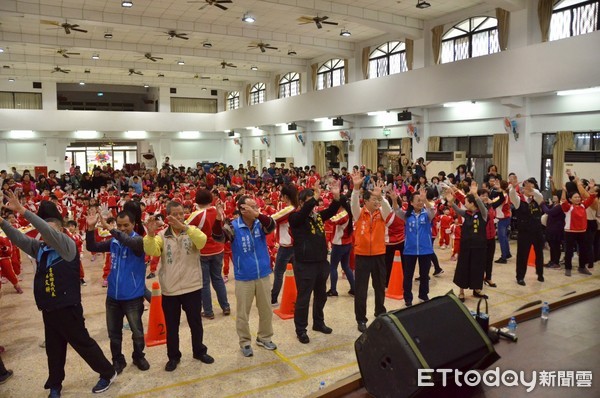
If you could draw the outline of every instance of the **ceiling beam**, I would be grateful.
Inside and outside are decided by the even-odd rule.
[[[381,31],[384,33],[394,33],[403,35],[408,38],[415,39],[423,38],[423,30],[424,24],[423,20],[399,15],[395,14],[390,11],[380,11],[337,3],[333,1],[319,0],[259,0],[259,3],[264,3],[268,4],[272,7],[286,11],[294,11],[311,16],[317,13],[322,16],[326,14],[335,21],[332,15],[342,18],[350,22],[355,22]]]

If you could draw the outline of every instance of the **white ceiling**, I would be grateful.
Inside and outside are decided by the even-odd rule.
[[[5,50],[0,56],[2,78],[32,79],[73,83],[82,80],[95,83],[199,86],[224,89],[239,88],[244,81],[266,81],[272,74],[305,70],[312,60],[327,57],[353,58],[361,43],[390,33],[400,39],[422,37],[424,22],[482,4],[505,7],[521,7],[524,0],[428,0],[433,6],[423,10],[415,8],[416,0],[322,0],[233,0],[233,4],[224,4],[229,8],[226,12],[211,5],[199,10],[205,1],[169,0],[133,0],[133,8],[123,8],[119,0],[0,0],[0,47]],[[298,17],[329,16],[329,21],[339,22],[337,26],[325,25],[319,30],[314,23],[299,26]],[[69,34],[55,24],[79,24],[87,33],[73,31]],[[260,42],[279,48],[265,53],[247,47]],[[189,40],[167,39],[169,29],[188,34]],[[243,23],[240,18],[246,12],[257,18],[254,24]],[[221,69],[220,64],[223,60],[234,63],[238,68]],[[61,49],[78,54],[66,59],[56,52]],[[145,53],[164,58],[155,63],[143,57]],[[55,66],[71,70],[69,74],[51,72]],[[341,28],[349,30],[353,35],[347,38],[339,36]],[[129,68],[141,71],[145,76],[128,75]],[[210,80],[195,79],[194,75],[209,76]],[[209,41],[213,48],[204,49],[202,43]],[[103,38],[107,32],[114,36],[110,40]],[[92,60],[92,54],[99,54],[100,60]],[[286,55],[292,49],[297,52],[296,56]],[[259,71],[250,71],[252,65],[258,66]],[[185,66],[178,65],[177,60],[184,60]]]

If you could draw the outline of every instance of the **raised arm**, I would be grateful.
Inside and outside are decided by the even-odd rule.
[[[0,218],[0,227],[4,232],[10,241],[16,246],[30,256],[34,258],[36,257],[40,247],[41,242],[35,239],[29,237],[10,225],[6,220]]]

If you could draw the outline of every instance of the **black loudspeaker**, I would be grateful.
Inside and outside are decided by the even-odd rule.
[[[291,122],[293,123],[288,124],[288,131],[295,131],[297,130],[297,126],[295,122]]]
[[[42,87],[42,83],[40,82],[33,82],[33,88],[36,89],[41,89]]]
[[[442,374],[435,372],[426,375],[436,387],[420,387],[418,381],[418,369],[457,369],[463,371],[474,369],[485,369],[500,358],[493,348],[492,343],[467,309],[454,294],[450,293],[444,296],[437,297],[427,302],[379,316],[355,342],[355,350],[360,370],[366,390],[375,397],[405,397],[426,396],[441,384]]]
[[[338,117],[332,120],[333,127],[334,126],[342,126],[344,125],[344,121],[343,118],[339,117]]]
[[[211,96],[217,96],[218,94],[218,90],[212,89],[211,90]]]
[[[404,111],[399,113],[398,114],[398,121],[410,121],[412,118],[412,113],[408,111]]]
[[[170,88],[170,94],[175,94],[177,93],[177,89],[175,88]]]
[[[235,132],[234,131],[230,131],[229,133],[228,131],[228,137],[233,137],[235,136]]]

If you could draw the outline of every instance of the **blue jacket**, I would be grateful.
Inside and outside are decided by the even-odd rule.
[[[426,255],[434,253],[433,249],[431,231],[431,222],[429,219],[428,213],[424,208],[418,216],[413,211],[409,217],[406,217],[405,224],[405,238],[404,255]]]
[[[235,279],[241,281],[250,281],[260,279],[265,277],[272,273],[270,265],[270,258],[266,241],[266,235],[259,220],[255,220],[251,230],[245,223],[240,216],[232,222],[234,237],[231,246]]]

